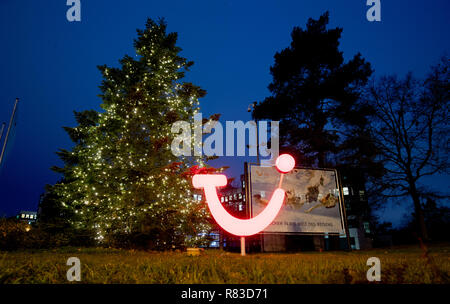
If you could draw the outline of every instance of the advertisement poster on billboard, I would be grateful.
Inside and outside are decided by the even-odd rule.
[[[345,233],[342,208],[342,202],[339,193],[339,185],[336,171],[331,169],[305,169],[299,168],[292,171],[284,176],[282,188],[286,191],[286,196],[282,207],[278,215],[272,223],[263,231],[270,233],[320,233],[341,234]],[[275,167],[251,165],[249,170],[250,176],[250,208],[252,217],[258,215],[266,206],[278,184],[280,179],[280,174]]]

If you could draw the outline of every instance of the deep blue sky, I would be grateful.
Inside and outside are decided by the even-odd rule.
[[[304,26],[309,17],[318,18],[326,9],[330,11],[330,27],[344,27],[341,48],[347,60],[359,51],[372,64],[377,76],[394,73],[402,75],[409,71],[420,77],[449,49],[450,0],[423,1],[399,0],[382,0],[382,22],[369,23],[366,19],[366,0],[225,1],[221,0],[160,1],[140,0],[124,1],[82,0],[82,22],[67,22],[66,17],[66,0],[31,1],[17,0],[0,0],[0,56],[1,60],[0,85],[0,122],[8,121],[15,97],[21,98],[17,128],[15,137],[0,174],[0,214],[12,215],[21,210],[36,210],[39,196],[47,183],[54,183],[59,177],[48,168],[60,163],[54,152],[59,148],[71,148],[71,142],[61,127],[74,125],[72,110],[99,109],[100,100],[97,96],[101,78],[96,66],[101,64],[114,65],[125,54],[133,54],[132,41],[136,36],[136,28],[143,28],[147,17],[165,17],[170,31],[179,32],[178,45],[183,48],[182,55],[195,62],[191,72],[187,74],[187,79],[207,90],[208,94],[201,100],[204,114],[222,113],[222,120],[250,120],[247,107],[250,102],[262,99],[268,95],[267,85],[271,82],[269,71],[275,52],[289,46],[292,26]],[[230,174],[236,176],[242,172],[244,158],[234,160],[223,158],[220,163],[231,165]],[[385,219],[399,222],[404,207],[394,207],[384,212]],[[436,179],[431,181],[448,188],[448,181]]]

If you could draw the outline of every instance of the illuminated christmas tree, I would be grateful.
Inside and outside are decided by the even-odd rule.
[[[169,248],[184,241],[187,235],[193,236],[209,228],[207,212],[202,202],[194,200],[190,180],[192,166],[199,168],[204,167],[204,159],[191,157],[176,157],[171,152],[171,142],[175,135],[171,133],[171,125],[178,120],[191,121],[199,109],[199,100],[206,92],[193,84],[181,81],[185,72],[193,63],[178,55],[181,50],[176,44],[177,33],[167,33],[164,19],[157,22],[148,19],[145,30],[138,30],[138,38],[134,40],[135,57],[125,56],[120,60],[120,68],[100,66],[103,77],[101,88],[102,112],[90,111],[75,113],[78,127],[66,129],[76,146],[70,151],[62,150],[58,153],[66,166],[53,169],[63,174],[63,181],[51,187],[59,198],[62,207],[73,211],[72,225],[81,229],[93,229],[98,240],[111,244],[123,244],[129,242],[149,243],[158,248]]]

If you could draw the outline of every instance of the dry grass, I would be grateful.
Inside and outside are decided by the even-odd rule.
[[[449,245],[430,247],[428,258],[420,248],[410,247],[392,249],[348,252],[320,252],[285,254],[252,254],[242,257],[238,254],[223,252],[216,250],[205,251],[201,256],[192,257],[180,252],[166,252],[162,253],[95,248],[80,249],[74,248],[65,248],[47,251],[0,252],[0,283],[67,283],[66,272],[70,266],[66,266],[67,259],[73,256],[81,259],[81,283],[157,283],[161,284],[182,283],[252,283],[256,284],[271,283],[279,284],[302,283],[367,283],[366,273],[370,266],[365,266],[368,258],[373,256],[381,259],[381,283],[393,284],[402,283],[450,283],[449,278],[450,272]]]

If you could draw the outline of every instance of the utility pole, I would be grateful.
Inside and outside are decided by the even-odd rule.
[[[259,140],[258,127],[258,123],[257,119],[255,119],[256,139],[256,145],[257,161],[257,165],[260,165],[259,152]],[[245,257],[245,238],[241,236],[241,255]],[[260,244],[261,252],[264,252],[264,236],[262,231],[259,235],[260,237]],[[248,106],[248,112],[251,113],[255,108],[257,104],[257,100]],[[248,201],[247,206],[250,206],[251,201],[250,195],[250,191],[248,190],[248,192],[246,196],[246,200]],[[249,209],[247,209],[247,216],[250,217]],[[246,184],[246,189],[250,189],[249,188],[249,186],[247,182]],[[245,169],[247,172],[247,163],[245,163]],[[246,175],[247,176],[248,172]]]
[[[19,100],[19,98],[16,98],[14,105],[14,106],[10,120],[7,131],[5,139],[2,150],[0,156],[0,167],[1,165],[6,147],[8,139],[8,138],[11,128],[14,118],[17,107]],[[3,127],[2,130],[3,132]]]
[[[4,123],[3,121],[2,126],[0,133],[0,142],[1,144],[1,140],[3,136],[3,132],[5,127],[5,121]]]

